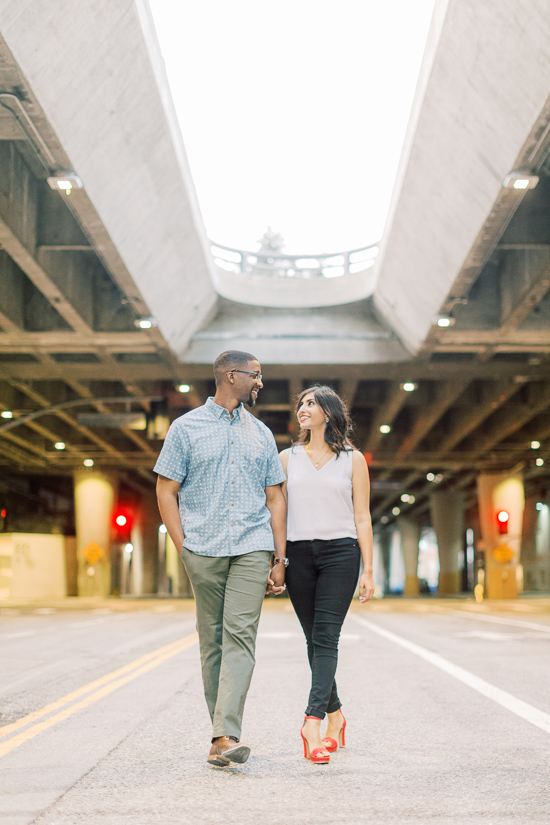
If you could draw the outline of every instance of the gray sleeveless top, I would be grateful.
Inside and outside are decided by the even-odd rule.
[[[287,521],[287,539],[292,541],[320,539],[324,540],[349,537],[358,538],[353,513],[352,486],[352,450],[341,452],[339,456],[334,455],[320,470],[316,470],[301,444],[291,448],[287,468],[288,512]]]

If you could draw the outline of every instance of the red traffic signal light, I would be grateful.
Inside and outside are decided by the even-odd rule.
[[[113,525],[117,539],[120,541],[126,541],[132,529],[133,517],[132,513],[127,509],[119,508],[114,512],[113,519]]]
[[[509,513],[505,510],[499,510],[496,515],[497,521],[497,525],[499,534],[508,534]]]

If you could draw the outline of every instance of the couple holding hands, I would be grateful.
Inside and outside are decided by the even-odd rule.
[[[306,638],[311,674],[311,687],[301,734],[305,757],[317,764],[329,764],[330,753],[345,745],[345,721],[335,681],[340,631],[359,580],[359,600],[366,603],[374,594],[368,469],[363,455],[352,447],[349,438],[351,424],[344,403],[330,387],[316,386],[301,391],[295,408],[300,430],[299,441],[279,455],[271,431],[244,408],[254,406],[263,384],[260,364],[250,352],[226,351],[214,363],[216,394],[202,406],[179,417],[171,425],[155,468],[159,509],[171,538],[179,549],[192,585],[195,598],[204,692],[213,725],[209,764],[222,767],[247,761],[251,748],[240,740],[244,704],[253,672],[256,635],[265,588],[278,595],[287,589]],[[321,735],[321,721],[327,716],[327,731]]]

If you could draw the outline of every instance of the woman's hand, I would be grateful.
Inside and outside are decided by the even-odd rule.
[[[361,603],[371,600],[374,594],[375,587],[372,573],[363,573],[360,578],[359,583],[359,599]]]
[[[272,567],[269,574],[267,582],[267,593],[272,593],[275,595],[279,595],[285,591],[286,587],[284,579],[285,579],[285,567],[281,564],[277,564]]]

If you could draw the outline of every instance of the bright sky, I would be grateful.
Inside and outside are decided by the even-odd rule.
[[[150,0],[155,23],[205,225],[211,241],[254,251],[268,224],[284,237],[286,253],[317,253],[342,251],[379,241],[383,229],[435,0],[242,0]]]

